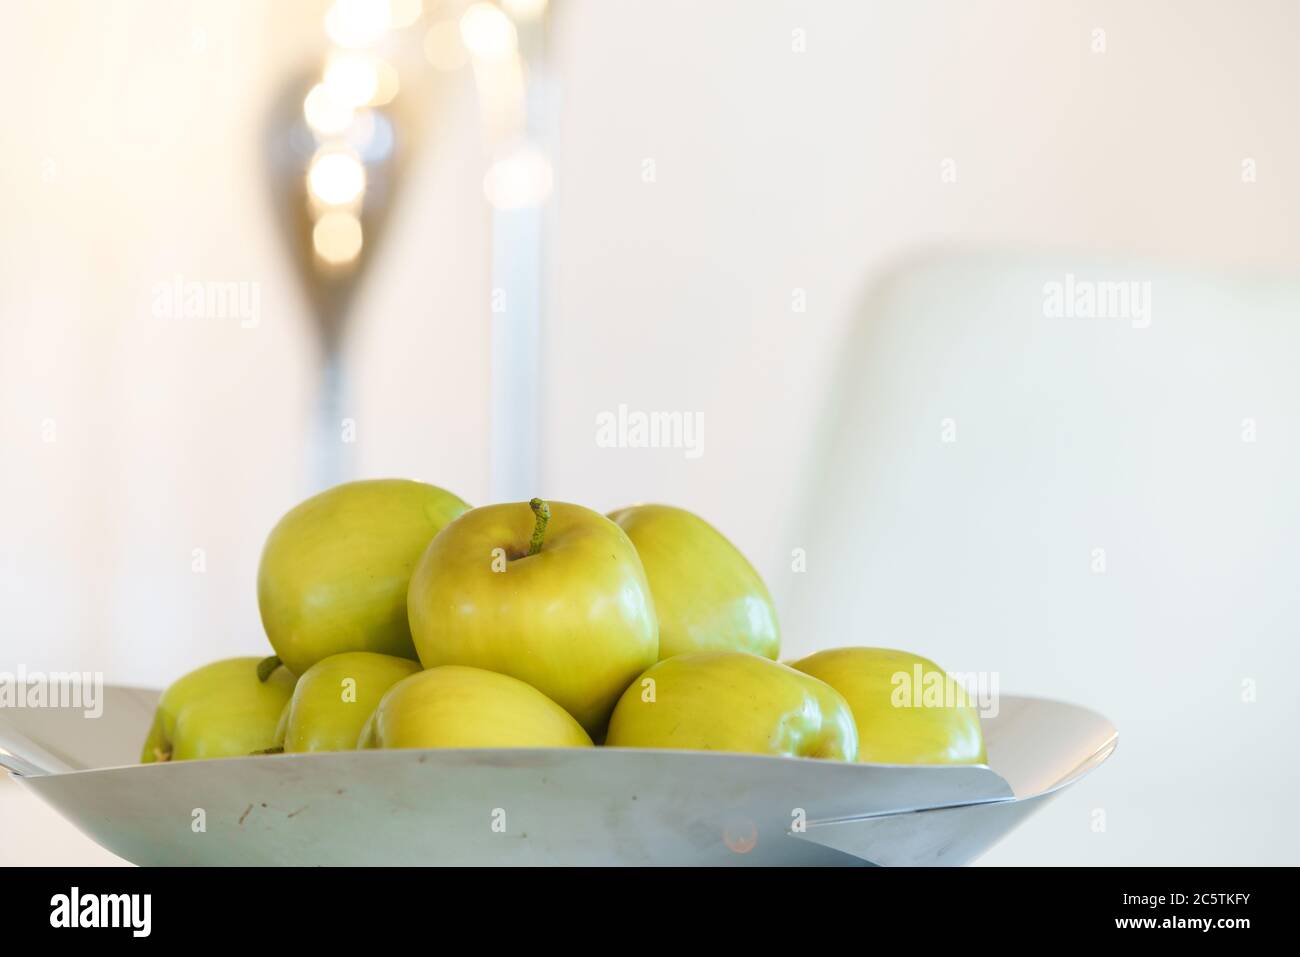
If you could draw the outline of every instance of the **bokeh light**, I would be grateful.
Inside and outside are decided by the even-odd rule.
[[[539,17],[544,13],[547,6],[547,0],[502,0],[502,5],[506,12],[516,19],[521,21],[534,19]]]
[[[390,28],[392,22],[389,0],[336,0],[326,14],[325,25],[326,33],[332,41],[340,47],[353,48],[371,45],[383,38]]]
[[[322,203],[329,205],[345,205],[356,201],[364,191],[366,180],[364,167],[356,156],[348,152],[335,151],[319,154],[312,163],[308,175],[308,183],[311,194]]]
[[[317,84],[309,92],[304,101],[304,116],[309,126],[316,132],[324,136],[337,135],[347,130],[353,119],[353,110],[350,105],[337,99],[324,84]]]
[[[334,100],[353,108],[368,104],[377,92],[379,85],[379,72],[376,57],[361,53],[349,53],[332,57],[326,69],[323,82],[324,87]]]
[[[363,246],[363,232],[361,224],[357,217],[349,212],[332,211],[323,215],[315,224],[312,235],[315,252],[322,260],[332,265],[341,265],[355,260],[359,255]]]
[[[398,71],[392,64],[385,60],[375,60],[376,87],[367,105],[376,106],[385,105],[393,100],[400,90],[400,80]]]
[[[412,25],[419,20],[423,10],[422,0],[389,0],[390,14],[390,21],[392,29],[401,29]]]
[[[473,56],[487,60],[502,59],[513,55],[517,48],[517,33],[514,24],[502,10],[493,4],[478,1],[467,8],[460,21],[460,33],[465,46]]]
[[[346,142],[355,152],[357,156],[364,164],[377,163],[387,158],[392,152],[394,144],[394,131],[392,123],[383,113],[375,110],[364,110],[357,113],[356,117],[346,136]]]
[[[485,176],[484,183],[485,196],[494,208],[501,209],[513,209],[539,205],[548,197],[552,189],[553,179],[551,166],[545,154],[535,147],[529,146],[522,148],[493,164]]]

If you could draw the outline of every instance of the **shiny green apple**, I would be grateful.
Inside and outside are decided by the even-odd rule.
[[[357,742],[361,748],[491,748],[592,747],[591,738],[567,711],[528,684],[503,674],[467,667],[448,665],[421,671],[396,683],[386,692]]]
[[[859,738],[859,762],[895,764],[962,764],[987,762],[978,712],[968,702],[964,690],[931,660],[902,651],[862,647],[850,647],[819,652],[790,665],[827,683],[842,694],[854,712]]]
[[[658,631],[654,608],[640,559],[624,531],[604,516],[578,505],[531,501],[474,508],[451,523],[429,543],[412,576],[407,601],[415,647],[424,666],[463,665],[503,673],[527,682],[571,713],[590,734],[599,736],[619,695],[638,674],[658,658]]]
[[[295,679],[285,668],[277,667],[264,682],[259,678],[258,667],[262,659],[248,657],[222,660],[199,668],[176,680],[161,696],[142,752],[141,763],[249,755],[272,747],[279,716],[293,693]]]
[[[407,589],[412,569],[435,534],[469,507],[455,495],[433,486],[407,480],[372,480],[342,484],[306,500],[288,512],[273,529],[265,545],[258,573],[258,603],[265,630],[275,653],[293,673],[301,675],[322,658],[345,652],[364,651],[415,659],[406,610]]]
[[[276,732],[277,746],[288,752],[338,751],[355,749],[362,729],[383,696],[398,681],[420,671],[420,663],[407,659],[367,652],[349,652],[322,659],[306,671],[299,679]]]
[[[779,655],[780,635],[774,604],[761,577],[737,548],[711,525],[689,511],[664,505],[640,505],[617,510],[608,516],[623,529],[634,544],[645,569],[659,621],[660,659],[697,651],[724,650],[743,651],[774,659]]]
[[[650,668],[625,691],[613,713],[605,742],[606,746],[723,751],[820,758],[853,761],[857,753],[857,733],[850,708],[838,692],[825,683],[779,663],[749,653],[721,651],[686,654],[663,660]]]

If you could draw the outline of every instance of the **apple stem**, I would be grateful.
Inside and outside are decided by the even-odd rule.
[[[546,528],[550,519],[550,509],[548,503],[538,497],[530,500],[529,505],[536,518],[535,525],[527,554],[531,556],[540,552]]]
[[[257,676],[260,682],[264,683],[269,679],[272,674],[282,663],[279,657],[274,655],[263,659],[257,664]]]

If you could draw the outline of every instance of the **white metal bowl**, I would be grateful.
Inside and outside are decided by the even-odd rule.
[[[0,763],[96,842],[137,865],[270,865],[681,865],[812,864],[947,865],[971,862],[1053,796],[1104,761],[1117,746],[1118,732],[1104,717],[1081,707],[1044,699],[1002,696],[998,716],[983,720],[989,765],[949,767],[856,764],[723,753],[609,748],[367,751],[250,757],[135,765],[158,692],[108,686],[99,719],[68,709],[6,709],[0,712]]]

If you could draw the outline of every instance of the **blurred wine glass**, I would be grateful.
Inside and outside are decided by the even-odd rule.
[[[323,29],[332,48],[284,87],[272,106],[266,137],[268,180],[282,233],[309,301],[321,359],[312,448],[311,485],[316,490],[347,480],[347,382],[342,357],[359,285],[376,253],[403,176],[432,117],[437,92],[450,72],[469,67],[474,75],[487,168],[483,196],[493,211],[493,298],[511,302],[508,316],[494,306],[492,318],[492,434],[493,492],[499,499],[533,495],[537,476],[537,419],[542,301],[543,209],[552,187],[547,142],[554,125],[554,100],[545,64],[547,0],[444,0],[424,23],[420,0],[333,0]]]
[[[425,129],[428,110],[428,78],[419,57],[419,31],[404,29],[418,24],[421,11],[419,0],[335,0],[324,19],[321,58],[297,73],[277,94],[269,111],[265,135],[266,175],[277,222],[309,304],[319,353],[319,382],[314,414],[309,482],[315,491],[348,479],[347,380],[342,356],[346,336],[355,322],[354,305],[358,289],[381,245],[394,197]]]

